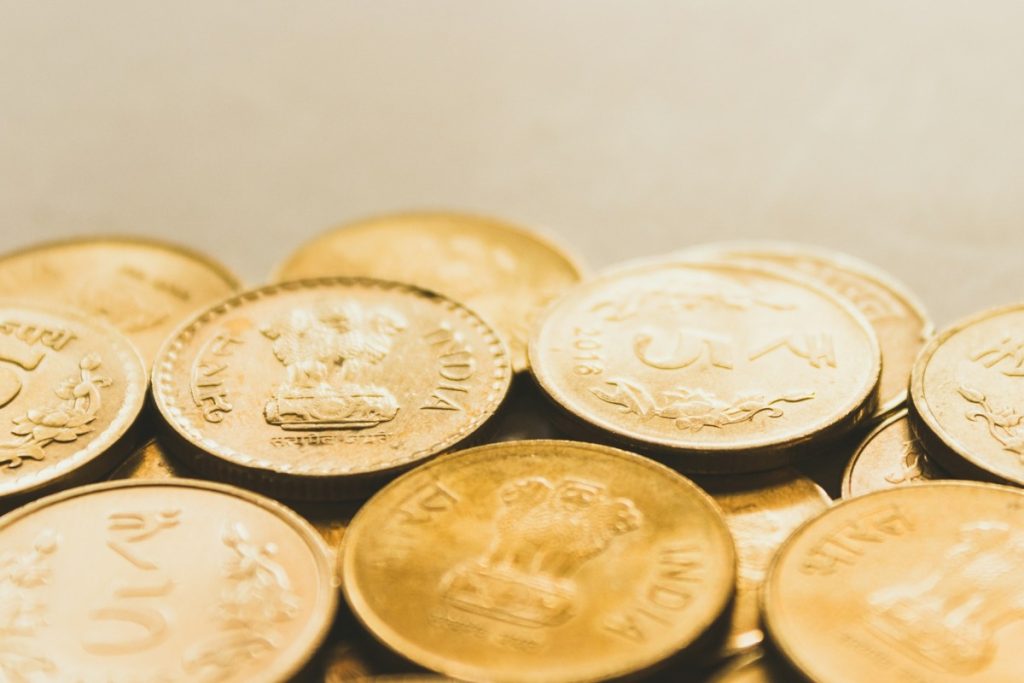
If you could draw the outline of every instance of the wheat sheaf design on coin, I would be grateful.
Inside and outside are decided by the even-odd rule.
[[[573,479],[564,479],[554,483],[542,476],[514,480],[498,491],[502,507],[493,520],[495,532],[491,547],[480,557],[457,566],[443,577],[441,584],[444,599],[452,606],[497,620],[528,628],[552,627],[563,623],[573,615],[578,593],[574,577],[583,565],[604,552],[618,537],[639,529],[645,518],[630,499],[611,497],[604,486]]]
[[[917,572],[906,582],[878,590],[868,596],[869,610],[866,626],[883,642],[933,668],[953,674],[967,676],[983,670],[995,657],[997,631],[1024,618],[1024,590],[1020,584],[1019,567],[1024,565],[1024,534],[1003,523],[983,521],[960,526],[959,541],[948,550],[942,560],[922,576]]]
[[[263,326],[260,333],[272,341],[274,355],[286,369],[286,378],[277,388],[265,408],[266,422],[288,430],[364,429],[395,419],[400,405],[387,388],[357,382],[366,367],[380,363],[392,349],[394,338],[409,325],[402,315],[385,307],[364,307],[353,301],[338,303],[325,303],[313,308],[295,308],[286,318]]]
[[[46,611],[48,606],[33,595],[33,590],[49,582],[51,570],[47,562],[59,547],[56,535],[50,531],[44,531],[36,537],[31,550],[22,552],[6,551],[0,555],[0,678],[5,681],[31,681],[39,674],[48,675],[57,672],[56,664],[34,644],[38,629],[46,625]]]

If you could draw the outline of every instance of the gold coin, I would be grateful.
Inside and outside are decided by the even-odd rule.
[[[919,351],[934,332],[934,326],[918,300],[903,284],[873,266],[848,255],[802,245],[770,242],[727,242],[699,246],[679,254],[780,266],[798,271],[820,282],[849,300],[869,321],[877,335],[883,361],[879,389],[878,415],[886,414],[905,402],[911,369]]]
[[[111,482],[70,490],[33,503],[0,519],[0,588],[10,626],[0,656],[0,670],[22,675],[11,680],[211,682],[280,683],[299,671],[325,636],[337,606],[336,588],[324,544],[304,520],[277,503],[236,488],[192,480]]]
[[[876,337],[863,316],[837,295],[799,277],[740,264],[701,262],[665,262],[620,269],[577,287],[548,309],[530,344],[531,367],[539,383],[558,405],[610,438],[635,446],[673,453],[673,465],[685,470],[723,473],[767,469],[786,464],[802,452],[843,435],[874,412],[880,367]]]
[[[71,307],[90,317],[102,318],[124,332],[138,347],[148,368],[165,337],[191,313],[238,290],[241,283],[225,267],[191,250],[158,241],[126,237],[76,239],[46,243],[0,256],[0,296],[31,303]]]
[[[24,307],[19,304],[1,304],[0,309],[0,496],[5,507],[44,492],[101,478],[129,452],[135,438],[133,427],[143,407],[147,384],[146,368],[132,344],[118,331],[106,325],[71,313]]]
[[[750,649],[763,641],[758,600],[758,593],[773,556],[777,549],[798,526],[827,509],[832,501],[819,486],[809,479],[792,470],[782,469],[769,472],[725,477],[703,477],[696,481],[712,496],[723,512],[735,544],[737,556],[737,590],[727,639],[721,648],[725,654]]]
[[[667,468],[633,454],[606,447],[569,441],[525,441],[484,446],[439,458],[398,479],[378,493],[355,516],[342,549],[343,589],[356,616],[383,642],[415,663],[456,678],[495,681],[597,681],[637,673],[692,645],[722,616],[734,589],[734,552],[726,525],[713,501],[693,484]]]
[[[961,476],[1024,486],[1024,303],[986,311],[956,324],[933,339],[921,353],[912,373],[910,414],[915,431],[930,456],[946,470]]]
[[[1024,645],[1024,593],[1019,572],[1024,563],[1024,492],[1009,487],[963,482],[934,482],[876,492],[844,501],[795,532],[779,552],[766,580],[763,601],[767,629],[776,646],[804,675],[819,683],[865,681],[1009,683],[1020,679],[1020,653]]]
[[[382,216],[349,224],[315,238],[289,257],[275,272],[274,281],[327,276],[362,276],[407,282],[448,295],[488,319],[508,343],[515,372],[526,370],[528,337],[536,315],[550,302],[582,277],[580,264],[561,247],[535,233],[495,219],[453,213],[423,212]]]
[[[902,410],[890,417],[869,434],[854,454],[843,475],[842,496],[847,498],[893,487],[945,478],[943,474],[929,460],[922,445],[911,430],[906,410]]]
[[[153,391],[159,412],[169,427],[167,445],[199,471],[210,476],[235,480],[284,498],[331,500],[338,496],[361,495],[380,480],[462,442],[491,417],[507,392],[511,376],[507,350],[493,331],[471,311],[440,295],[397,283],[365,279],[327,278],[274,285],[251,290],[211,307],[182,327],[163,347],[154,366]]]
[[[773,659],[759,652],[749,655],[741,656],[731,662],[709,680],[708,683],[795,683],[795,678]]]

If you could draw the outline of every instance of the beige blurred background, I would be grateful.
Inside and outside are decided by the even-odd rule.
[[[802,240],[849,251],[892,271],[919,293],[940,323],[982,307],[1024,297],[1024,3],[884,0],[834,1],[626,0],[281,2],[212,0],[48,2],[0,1],[0,250],[69,234],[128,232],[174,239],[213,253],[254,283],[301,241],[340,221],[401,208],[454,208],[494,214],[546,230],[574,246],[595,265],[720,238],[754,237]]]

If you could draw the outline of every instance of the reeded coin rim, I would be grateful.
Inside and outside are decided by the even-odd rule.
[[[696,496],[709,513],[705,521],[716,528],[724,542],[726,571],[715,575],[711,580],[718,583],[716,590],[721,593],[718,607],[710,617],[701,620],[695,636],[688,643],[676,643],[655,657],[637,664],[607,671],[594,677],[554,678],[530,678],[531,683],[588,683],[613,680],[654,670],[668,659],[688,652],[695,644],[699,649],[702,639],[728,612],[735,594],[737,557],[733,538],[719,506],[709,494],[691,480],[671,468],[632,452],[601,444],[559,439],[534,439],[493,443],[448,453],[406,473],[386,485],[363,505],[349,523],[337,556],[338,574],[342,577],[341,588],[346,601],[358,621],[381,642],[405,658],[442,675],[458,679],[518,683],[525,679],[497,675],[492,671],[459,663],[416,645],[377,615],[359,586],[354,585],[356,547],[365,521],[373,511],[375,500],[438,467],[444,467],[452,461],[474,458],[485,460],[498,455],[502,451],[520,452],[522,458],[532,458],[542,449],[569,448],[596,451],[663,476]],[[524,449],[532,449],[533,454],[521,453]]]
[[[508,394],[513,374],[510,354],[503,339],[486,320],[464,305],[442,294],[402,282],[360,277],[328,277],[294,280],[261,286],[241,291],[198,311],[178,326],[165,340],[155,358],[152,374],[151,392],[163,429],[171,438],[168,446],[185,456],[199,472],[213,477],[237,479],[275,495],[305,499],[329,499],[335,494],[349,496],[353,494],[351,487],[361,481],[376,481],[424,462],[470,438],[494,416]],[[203,435],[198,426],[185,424],[177,419],[182,408],[167,404],[176,382],[174,370],[181,360],[181,353],[191,342],[197,331],[249,303],[281,294],[318,290],[328,292],[360,287],[391,291],[396,290],[443,305],[446,309],[476,327],[486,342],[495,367],[488,380],[487,406],[472,420],[437,443],[415,451],[405,449],[401,454],[371,470],[342,469],[337,466],[300,471],[283,464],[247,455],[233,448],[214,443]]]
[[[928,403],[924,385],[924,376],[934,355],[940,347],[952,337],[981,322],[1009,313],[1024,313],[1024,301],[987,309],[961,319],[931,338],[918,355],[912,370],[909,387],[910,392],[908,406],[912,424],[925,429],[916,429],[919,437],[930,447],[926,451],[950,472],[969,472],[970,476],[982,478],[992,483],[1024,486],[1024,475],[1018,478],[993,471],[986,462],[955,441],[934,415]]]
[[[562,410],[588,428],[630,447],[652,448],[680,459],[677,465],[695,473],[742,473],[770,469],[793,463],[809,444],[832,442],[850,431],[874,412],[881,372],[881,353],[874,329],[860,311],[844,298],[813,280],[786,270],[725,261],[697,259],[678,259],[663,261],[650,261],[607,271],[598,277],[578,284],[546,309],[532,332],[528,347],[530,371],[544,394]],[[841,415],[833,415],[830,422],[817,430],[807,429],[788,438],[737,445],[708,442],[682,444],[678,440],[635,433],[595,414],[587,415],[577,411],[570,404],[575,400],[553,379],[554,373],[542,362],[541,337],[546,327],[559,317],[562,308],[608,282],[622,277],[647,273],[667,268],[731,269],[779,280],[807,289],[836,306],[860,328],[872,350],[872,368],[869,381]]]
[[[211,481],[186,478],[172,478],[160,480],[118,480],[101,482],[69,489],[37,500],[0,517],[0,535],[8,527],[44,508],[73,499],[112,490],[142,487],[162,487],[204,490],[242,500],[275,515],[293,529],[309,548],[320,582],[309,623],[313,625],[309,645],[296,661],[274,671],[281,659],[274,659],[266,664],[271,672],[265,683],[288,679],[301,671],[311,660],[331,629],[338,604],[338,582],[334,575],[329,551],[324,540],[311,524],[295,512],[277,501],[238,487]]]
[[[874,491],[850,498],[837,500],[828,509],[806,521],[790,534],[786,540],[777,550],[767,571],[759,593],[759,607],[765,631],[774,648],[781,653],[787,662],[809,680],[814,680],[811,667],[797,653],[800,648],[795,646],[781,633],[773,622],[773,605],[777,602],[776,593],[780,590],[775,585],[779,580],[780,566],[787,552],[810,528],[824,518],[849,506],[865,504],[868,500],[880,497],[913,494],[930,489],[957,489],[1012,493],[1024,502],[1024,491],[1016,487],[993,483],[958,480],[936,480],[914,485]]]

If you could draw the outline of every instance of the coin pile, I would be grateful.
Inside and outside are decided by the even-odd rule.
[[[178,246],[134,238],[92,238],[45,244],[0,256],[0,570],[0,683],[151,683],[402,681],[578,682],[616,680],[751,682],[1019,682],[1024,670],[1024,303],[985,311],[937,334],[914,296],[889,276],[845,255],[781,243],[722,243],[620,264],[590,277],[558,244],[502,221],[458,214],[418,213],[379,217],[338,228],[299,248],[264,285],[247,289],[222,265]]]

